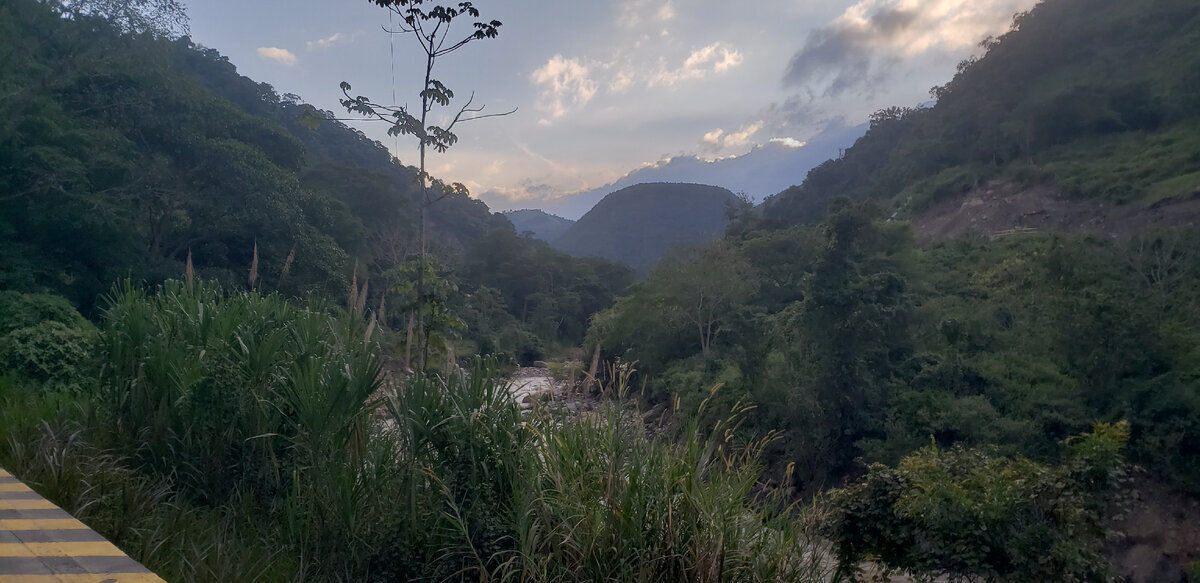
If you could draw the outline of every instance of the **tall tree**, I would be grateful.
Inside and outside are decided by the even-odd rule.
[[[474,41],[497,37],[501,21],[482,21],[479,10],[470,1],[453,4],[443,4],[421,0],[370,0],[375,4],[396,13],[402,20],[398,27],[388,30],[389,34],[408,36],[416,41],[425,57],[420,110],[412,113],[408,106],[378,104],[363,96],[351,96],[351,85],[343,81],[341,88],[345,96],[341,103],[348,111],[392,124],[388,135],[412,135],[418,142],[421,200],[419,205],[420,259],[423,266],[428,259],[427,230],[427,211],[430,205],[452,194],[466,194],[466,188],[460,184],[431,188],[431,181],[426,169],[426,155],[429,147],[442,154],[458,141],[453,131],[458,123],[513,113],[483,114],[484,106],[473,106],[474,92],[444,127],[428,123],[429,114],[436,108],[449,107],[455,93],[432,75],[437,61]],[[418,339],[421,349],[418,355],[418,370],[424,370],[429,338],[423,333],[425,314],[425,269],[417,269],[417,329],[422,336]],[[470,19],[472,29],[465,33],[454,28],[455,22]]]

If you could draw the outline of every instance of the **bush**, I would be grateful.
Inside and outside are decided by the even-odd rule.
[[[23,294],[11,291],[0,291],[0,337],[15,330],[34,326],[44,321],[54,321],[72,328],[88,329],[90,326],[74,307],[63,297],[47,294]]]
[[[95,344],[94,331],[72,328],[56,320],[46,320],[32,326],[12,331],[0,338],[0,367],[20,379],[40,386],[45,390],[64,390],[81,393],[93,378],[90,365]]]
[[[1066,463],[1052,468],[1020,457],[1001,457],[992,450],[926,447],[904,458],[895,469],[875,464],[861,481],[835,493],[835,517],[831,529],[842,572],[855,573],[861,562],[873,557],[887,570],[903,570],[920,577],[1011,582],[1042,581],[1089,582],[1110,580],[1109,566],[1100,553],[1106,536],[1102,521],[1104,495],[1111,490],[1122,473],[1121,453],[1129,437],[1128,423],[1112,425],[1098,424],[1094,431],[1065,441]]]

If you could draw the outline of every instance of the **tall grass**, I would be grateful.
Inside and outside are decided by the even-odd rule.
[[[414,519],[424,544],[408,544],[437,550],[425,556],[423,574],[441,580],[571,581],[825,581],[832,567],[816,530],[820,520],[814,508],[789,506],[781,495],[755,496],[762,472],[757,459],[770,438],[738,444],[737,427],[743,408],[706,430],[691,422],[677,435],[647,436],[646,427],[617,400],[609,401],[598,414],[575,416],[543,408],[524,418],[489,363],[477,362],[470,374],[421,379],[389,396],[387,409],[401,441],[406,460],[423,478],[409,490],[413,504],[404,512]]]
[[[649,436],[639,417],[621,405],[629,375],[616,375],[615,398],[598,412],[577,417],[543,407],[522,415],[494,361],[476,360],[469,371],[416,377],[383,390],[378,352],[361,317],[320,307],[296,308],[276,296],[254,292],[226,293],[211,284],[168,282],[152,294],[125,284],[113,291],[103,318],[93,399],[57,403],[43,393],[10,399],[0,409],[0,421],[17,409],[55,422],[5,425],[0,461],[169,579],[180,581],[819,581],[827,576],[814,510],[790,507],[781,499],[756,495],[764,439],[742,442],[736,431],[740,410],[710,428],[688,423],[675,435]]]
[[[631,416],[614,401],[599,415],[564,419],[551,416],[539,425],[542,439],[537,454],[529,457],[528,485],[517,493],[515,510],[520,546],[520,577],[524,581],[825,581],[831,570],[816,530],[820,519],[814,508],[790,506],[782,493],[755,495],[763,469],[757,463],[771,436],[738,445],[737,427],[744,408],[739,407],[713,427],[703,430],[694,421],[685,424],[680,434],[649,437],[638,416]]]

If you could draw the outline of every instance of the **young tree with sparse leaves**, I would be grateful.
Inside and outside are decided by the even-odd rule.
[[[389,34],[404,35],[415,39],[425,57],[420,107],[415,113],[406,105],[386,105],[377,103],[364,96],[351,96],[351,84],[343,82],[341,88],[345,96],[341,103],[349,112],[392,124],[388,135],[412,135],[418,140],[420,195],[419,214],[420,262],[425,265],[428,256],[427,239],[427,208],[450,194],[466,194],[465,187],[457,183],[441,188],[431,189],[431,180],[426,170],[426,155],[429,147],[442,154],[458,141],[453,129],[461,122],[505,115],[513,112],[483,114],[484,106],[474,106],[474,92],[444,127],[429,123],[429,115],[437,108],[449,107],[455,93],[432,75],[438,60],[474,41],[497,37],[501,22],[496,20],[482,21],[480,11],[470,1],[453,4],[442,4],[420,0],[370,0],[396,14],[403,20],[397,28],[388,30]],[[424,369],[428,348],[428,337],[424,334],[425,304],[425,269],[417,269],[417,328],[419,335],[418,371]],[[471,21],[471,29],[467,31],[460,29],[463,19]]]

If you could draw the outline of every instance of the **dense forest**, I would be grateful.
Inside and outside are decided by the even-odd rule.
[[[234,66],[216,51],[148,30],[129,31],[121,22],[99,18],[60,19],[45,3],[23,0],[3,7],[3,59],[14,65],[0,72],[5,123],[0,139],[0,166],[5,168],[0,208],[0,285],[11,291],[60,293],[87,314],[94,314],[97,300],[120,278],[152,284],[183,275],[190,260],[197,276],[232,286],[276,290],[288,296],[344,298],[353,280],[368,289],[364,301],[399,329],[416,299],[401,291],[386,299],[417,267],[417,172],[393,159],[383,146],[299,99],[238,75]],[[434,338],[466,342],[461,352],[502,353],[508,359],[536,357],[545,346],[579,343],[589,315],[629,281],[619,268],[591,261],[575,261],[539,243],[514,237],[511,223],[452,185],[436,184],[449,194],[430,208],[432,266],[444,283],[430,289],[436,301],[487,320],[465,327],[453,321],[432,322]],[[521,269],[501,276],[460,268],[480,261],[498,242]],[[461,278],[471,272],[490,281]],[[257,281],[247,280],[253,263]]]
[[[1016,18],[1009,33],[990,40],[922,107],[881,109],[854,146],[756,209],[712,186],[704,199],[614,195],[596,208],[595,239],[624,248],[610,259],[572,257],[520,232],[460,186],[431,179],[432,205],[418,172],[331,113],[241,76],[227,58],[188,39],[182,7],[169,0],[10,0],[0,10],[0,337],[0,465],[170,581],[574,581],[833,582],[897,576],[964,581],[1199,581],[1200,549],[1190,545],[1200,496],[1200,242],[1192,204],[1200,189],[1200,6],[1190,0],[1046,0]],[[1072,206],[1079,229],[1035,229],[1016,222],[950,237],[927,226],[939,204],[966,220],[980,192],[1035,193]],[[572,399],[514,399],[507,374],[541,359],[569,381]],[[672,249],[654,223],[701,238]],[[629,188],[635,194],[696,189],[659,184]],[[418,239],[423,211],[428,209],[429,257]],[[637,206],[650,204],[677,211],[675,222]],[[381,6],[420,11],[422,3],[375,1]],[[706,233],[674,224],[704,216]],[[1139,519],[1159,529],[1147,535],[1131,526]]]

